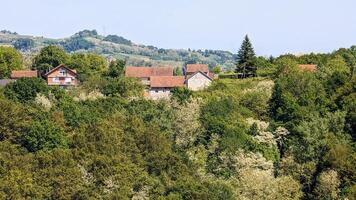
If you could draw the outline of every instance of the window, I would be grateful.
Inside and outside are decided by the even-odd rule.
[[[57,77],[56,77],[52,79],[54,83],[58,83],[59,82],[59,78]]]
[[[158,93],[158,90],[155,90],[156,93]]]
[[[71,83],[71,78],[65,78],[65,83]]]
[[[66,70],[62,68],[61,68],[59,72],[59,73],[61,76],[65,76],[66,74]]]

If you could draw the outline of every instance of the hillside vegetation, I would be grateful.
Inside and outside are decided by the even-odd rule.
[[[257,71],[262,77],[239,79],[216,79],[210,87],[203,91],[193,92],[185,88],[175,89],[170,100],[153,101],[143,98],[143,86],[140,81],[124,76],[125,61],[119,60],[109,63],[100,55],[80,53],[69,54],[57,46],[47,46],[34,56],[31,67],[42,71],[63,63],[77,70],[80,75],[80,86],[67,90],[56,87],[48,87],[42,78],[22,78],[0,89],[0,199],[113,199],[226,200],[233,199],[246,200],[265,199],[270,200],[325,199],[355,199],[356,193],[356,104],[354,67],[356,63],[356,48],[342,49],[329,54],[312,54],[301,57],[286,55],[271,59],[258,58],[256,62],[261,63]],[[6,79],[14,63],[21,65],[21,54],[11,47],[0,47],[0,71]],[[303,63],[318,63],[318,71],[304,71],[297,67]],[[109,39],[121,41],[122,37]]]
[[[127,61],[128,65],[143,66],[170,66],[182,68],[185,63],[206,63],[212,68],[217,65],[219,65],[226,69],[234,69],[234,64],[235,56],[231,53],[227,51],[213,50],[200,50],[168,49],[164,49],[148,45],[142,45],[136,44],[122,37],[114,35],[103,36],[98,34],[95,30],[85,30],[79,32],[68,38],[58,39],[54,39],[21,35],[7,31],[0,31],[0,45],[9,45],[13,46],[17,49],[22,51],[30,56],[37,52],[42,48],[49,45],[58,45],[63,47],[68,52],[83,52],[100,54],[108,58],[112,58],[123,59]]]

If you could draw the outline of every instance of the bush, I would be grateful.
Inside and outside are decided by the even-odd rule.
[[[15,82],[9,83],[11,84],[6,85],[4,93],[7,98],[24,103],[25,102],[34,101],[38,93],[47,94],[49,88],[43,80],[39,78],[21,78]]]
[[[144,87],[138,80],[130,78],[122,77],[120,77],[116,79],[109,79],[107,83],[102,90],[102,93],[107,96],[126,97],[133,97],[142,96]]]
[[[178,88],[174,88],[171,92],[173,100],[174,99],[180,103],[182,104],[183,103],[190,99],[190,98],[192,95],[192,90],[191,92],[188,88],[184,87],[180,87]]]

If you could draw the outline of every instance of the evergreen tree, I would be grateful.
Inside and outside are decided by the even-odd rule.
[[[241,47],[238,52],[237,56],[236,71],[238,73],[242,73],[242,77],[246,77],[246,75],[251,75],[255,76],[256,75],[256,71],[257,69],[254,62],[255,60],[255,53],[253,47],[249,38],[248,35],[246,35],[243,42],[242,43]]]

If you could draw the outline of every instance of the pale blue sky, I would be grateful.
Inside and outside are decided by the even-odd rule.
[[[159,47],[169,48],[216,49],[231,51],[235,53],[239,47],[243,36],[248,33],[259,55],[276,55],[284,53],[317,52],[328,52],[341,47],[348,47],[356,44],[356,0],[125,0],[4,0],[0,0],[0,29],[6,29],[23,34],[58,38],[67,37],[82,29],[95,29],[101,34],[115,34],[123,36],[137,43],[152,45]]]

